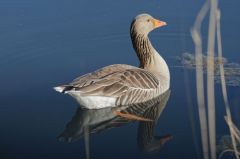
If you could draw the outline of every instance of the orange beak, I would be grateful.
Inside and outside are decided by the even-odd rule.
[[[154,27],[155,28],[161,27],[167,25],[167,23],[166,22],[155,19],[151,20],[153,21]]]

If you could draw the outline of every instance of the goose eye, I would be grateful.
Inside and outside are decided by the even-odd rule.
[[[150,22],[150,19],[148,19],[147,22]]]

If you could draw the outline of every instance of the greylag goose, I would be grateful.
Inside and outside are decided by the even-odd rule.
[[[104,67],[93,72],[84,75],[77,78],[68,84],[54,87],[56,91],[70,95],[78,101],[80,105],[88,109],[98,109],[106,107],[114,107],[124,105],[128,105],[132,103],[139,103],[147,101],[158,96],[168,90],[170,86],[170,75],[168,67],[165,61],[153,47],[148,37],[148,33],[155,29],[166,25],[166,22],[155,19],[148,14],[140,14],[134,18],[131,24],[130,33],[133,47],[139,59],[140,63],[139,67],[132,66],[124,64],[116,64]]]

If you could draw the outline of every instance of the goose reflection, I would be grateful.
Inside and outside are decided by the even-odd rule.
[[[119,127],[128,123],[135,121],[139,121],[138,132],[137,137],[139,149],[144,152],[158,152],[166,142],[173,137],[170,135],[159,136],[155,136],[155,127],[159,118],[165,107],[170,95],[170,89],[161,95],[155,98],[143,103],[133,104],[116,108],[107,108],[92,110],[83,109],[79,107],[70,122],[67,123],[64,131],[59,136],[59,141],[71,142],[76,141],[84,135],[84,130],[88,130],[89,134],[95,133],[99,133],[103,131],[109,130],[110,128]]]
[[[172,136],[168,134],[167,135],[159,136],[155,136],[154,132],[155,128],[155,124],[156,125],[158,120],[166,105],[169,98],[170,92],[170,90],[158,98],[156,101],[152,101],[152,106],[151,106],[147,109],[145,111],[143,115],[144,118],[150,119],[154,122],[145,122],[141,121],[139,124],[138,129],[138,141],[139,149],[144,152],[150,153],[154,152],[158,152],[162,147],[168,140],[172,139]]]

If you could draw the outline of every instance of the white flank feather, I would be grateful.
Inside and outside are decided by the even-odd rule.
[[[81,92],[79,91],[66,91],[66,93],[70,95],[76,99],[80,105],[88,109],[98,109],[108,107],[115,107],[116,105],[116,98],[111,97],[97,96],[85,96],[81,95]]]
[[[58,87],[54,87],[53,89],[58,92],[62,93],[65,87],[61,86],[56,86]]]

